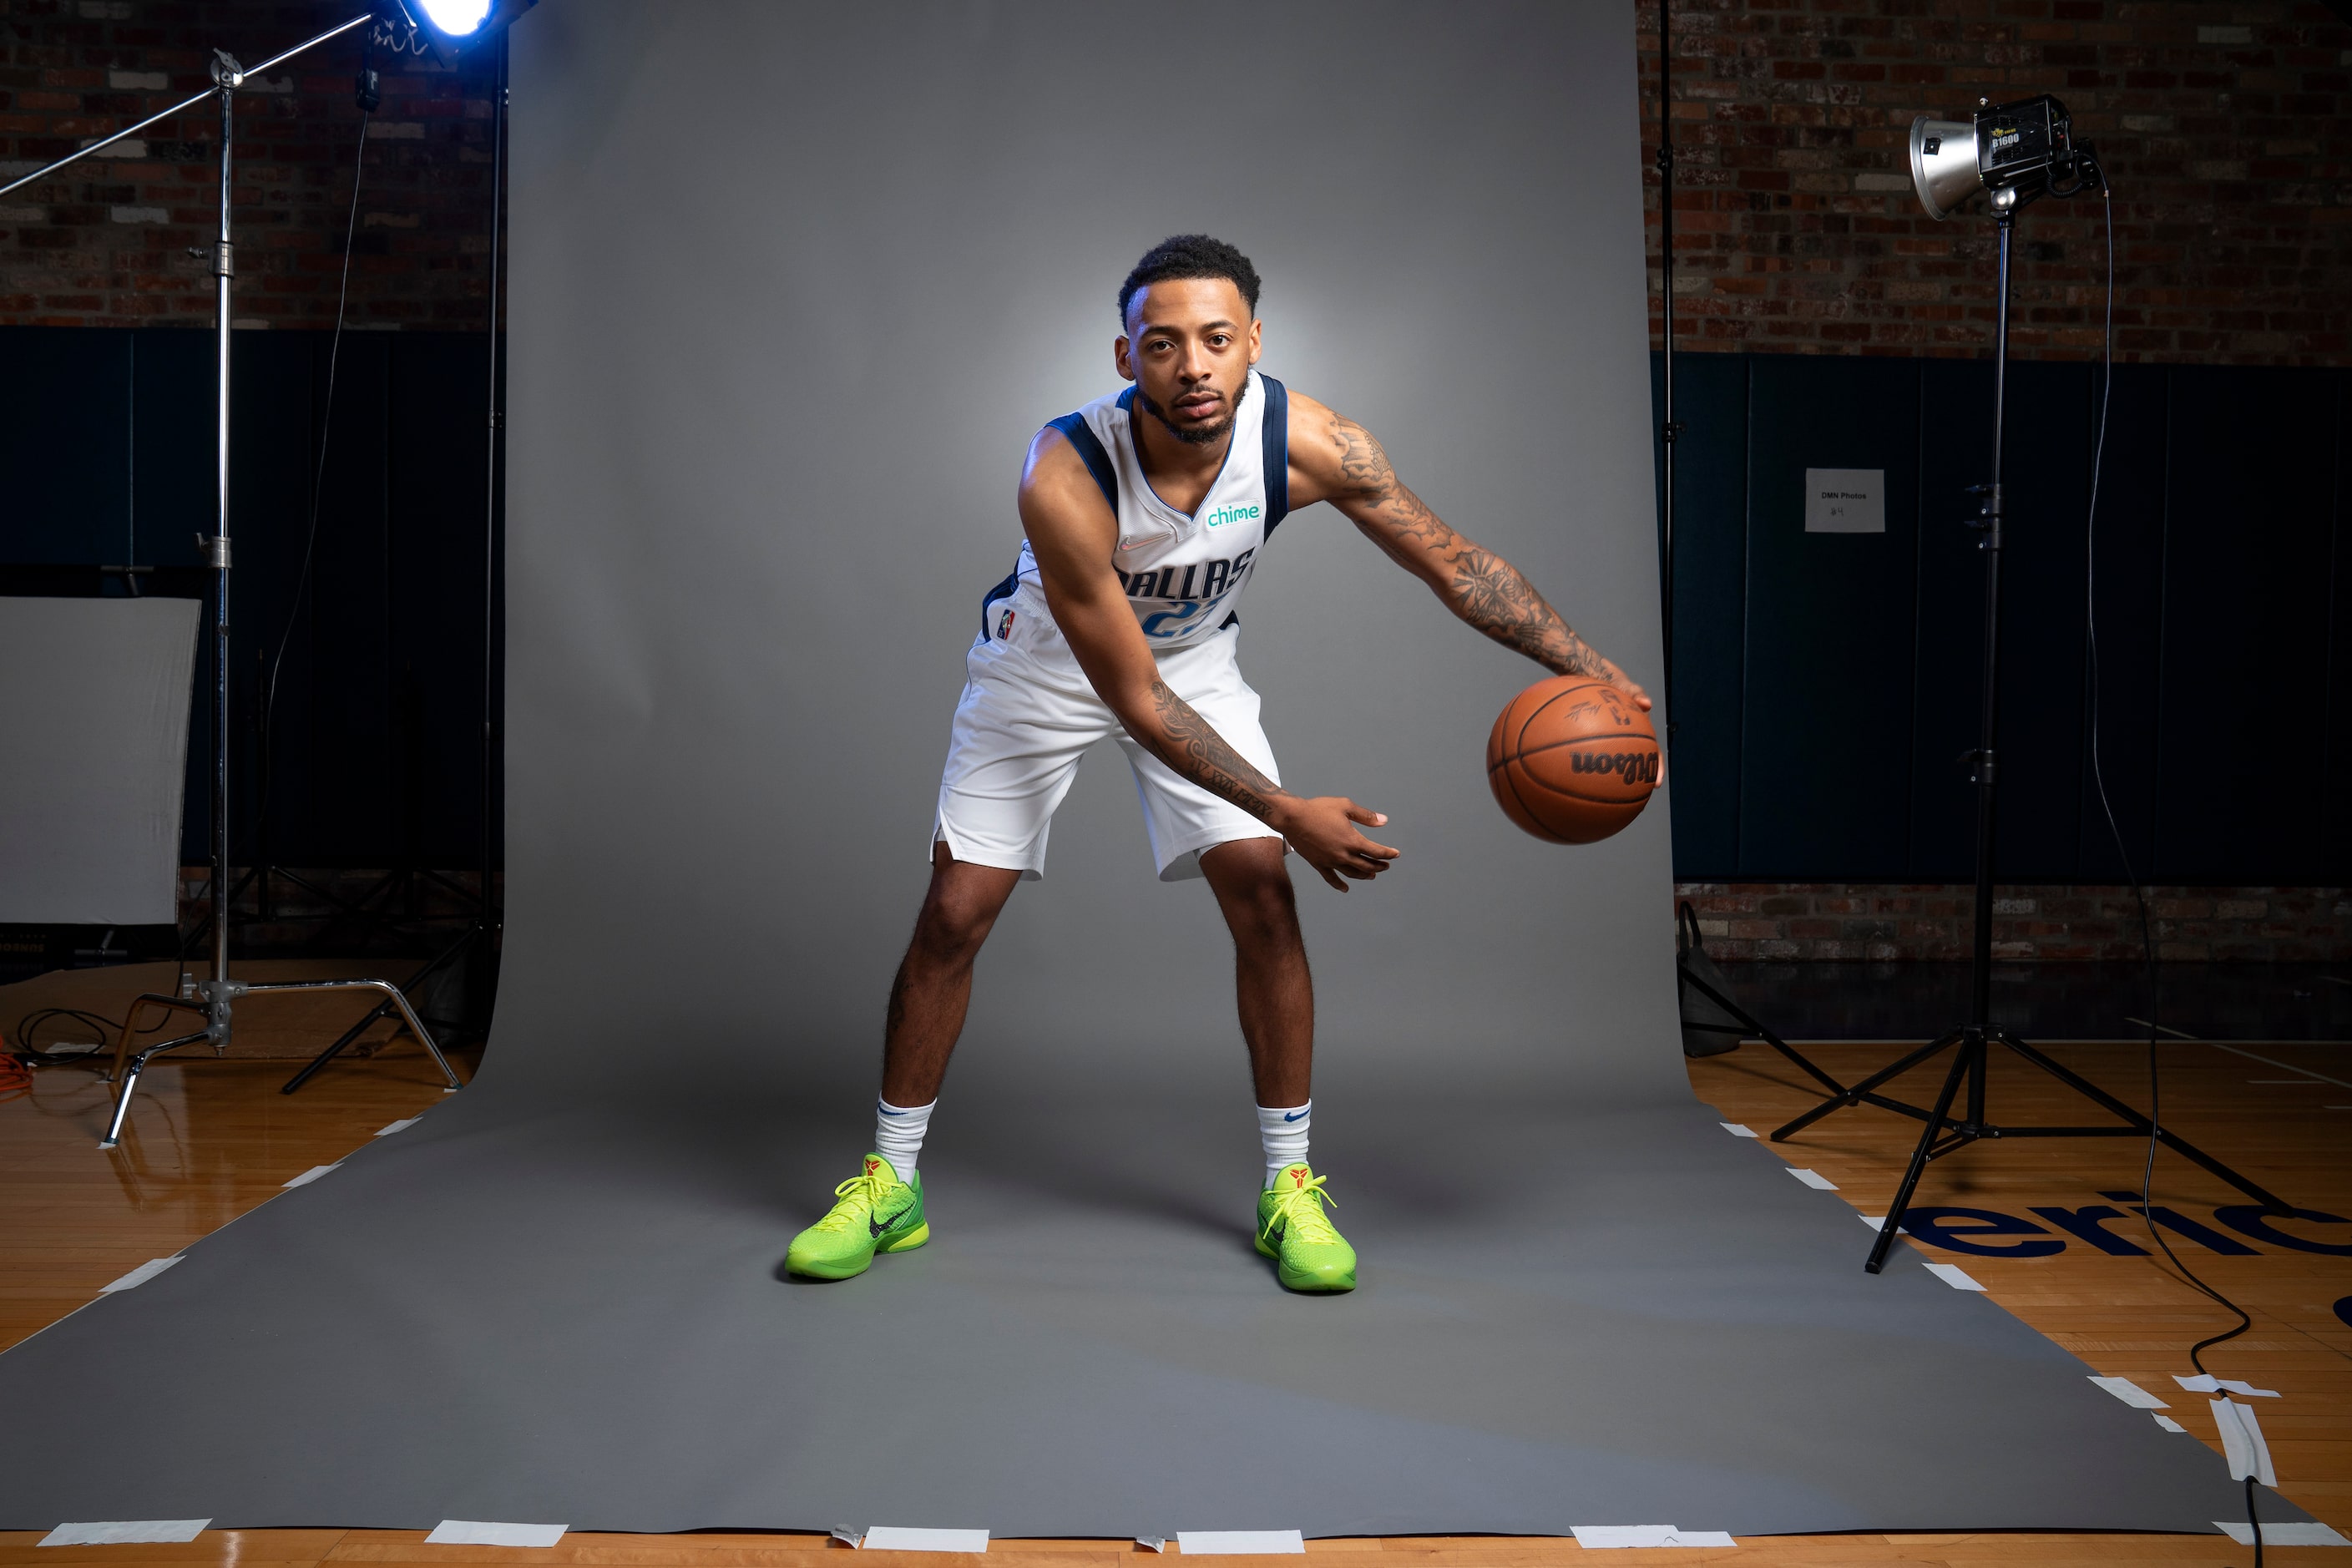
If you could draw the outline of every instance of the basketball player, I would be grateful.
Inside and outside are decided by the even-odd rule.
[[[1205,878],[1235,941],[1240,1026],[1250,1055],[1265,1159],[1255,1246],[1294,1291],[1349,1291],[1357,1282],[1356,1255],[1325,1215],[1324,1179],[1307,1163],[1314,1002],[1285,846],[1337,890],[1378,877],[1400,853],[1360,832],[1388,818],[1343,796],[1307,797],[1285,789],[1258,720],[1259,700],[1235,666],[1236,607],[1267,540],[1289,511],[1327,500],[1468,625],[1556,672],[1599,676],[1620,685],[1645,710],[1649,699],[1571,630],[1518,571],[1448,527],[1395,477],[1379,442],[1351,420],[1260,374],[1259,276],[1231,245],[1195,234],[1171,237],[1146,253],[1121,286],[1114,365],[1130,387],[1052,422],[1031,443],[1018,496],[1026,537],[1014,571],[985,595],[938,800],[930,885],[889,998],[875,1146],[829,1213],[791,1242],[788,1271],[813,1279],[843,1279],[929,1238],[917,1158],[967,1008],[975,958],[1016,882],[1042,875],[1050,820],[1091,744],[1116,735],[1133,770],[1160,880]]]

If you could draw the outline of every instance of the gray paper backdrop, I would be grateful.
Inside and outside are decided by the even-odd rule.
[[[1265,370],[1367,424],[1439,514],[1519,564],[1595,644],[1654,685],[1658,625],[1631,15],[1622,5],[1238,5],[915,4],[835,7],[556,0],[515,30],[509,700],[509,941],[497,1074],[560,1050],[582,1075],[638,1059],[582,1040],[634,1041],[668,1059],[732,1064],[790,998],[798,1050],[871,1070],[885,993],[925,882],[933,798],[982,593],[1013,564],[1021,454],[1038,426],[1114,386],[1115,289],[1138,255],[1167,233],[1207,229],[1244,247],[1265,275]],[[1673,1043],[1667,815],[1663,796],[1618,839],[1579,850],[1543,846],[1510,827],[1486,793],[1482,747],[1496,711],[1542,670],[1465,628],[1327,507],[1282,525],[1243,612],[1242,655],[1288,784],[1387,810],[1402,866],[1343,898],[1298,870],[1321,1000],[1325,1097],[1361,1070],[1569,1076],[1585,1095],[1685,1093]],[[1107,1047],[1196,1064],[1245,1096],[1224,933],[1204,886],[1155,884],[1125,766],[1107,745],[1083,767],[1042,884],[1024,885],[982,960],[973,1019],[950,1097],[970,1078]]]
[[[0,1468],[0,1527],[122,1518],[419,1528],[450,1517],[633,1531],[916,1524],[1086,1537],[1287,1526],[1322,1536],[1658,1523],[1738,1531],[2207,1527],[2242,1505],[2216,1457],[2091,1387],[2084,1363],[1903,1252],[1873,1279],[1853,1210],[1693,1104],[1675,1047],[1664,805],[1606,845],[1563,851],[1518,837],[1487,799],[1479,763],[1492,714],[1534,671],[1463,628],[1327,512],[1286,522],[1244,614],[1243,650],[1289,781],[1386,808],[1407,859],[1371,889],[1302,889],[1325,1017],[1316,1144],[1365,1267],[1351,1296],[1287,1296],[1249,1243],[1257,1154],[1222,929],[1202,887],[1156,883],[1116,752],[1094,758],[1056,828],[1046,880],[1022,888],[982,962],[973,1023],[924,1155],[934,1240],[840,1287],[781,1279],[782,1251],[864,1148],[884,992],[922,888],[932,795],[980,595],[1011,563],[1016,463],[1035,426],[1106,388],[1116,281],[1149,243],[1197,226],[1243,244],[1266,274],[1267,370],[1368,421],[1436,508],[1519,563],[1637,677],[1657,664],[1629,7],[1617,5],[738,5],[546,0],[516,30],[508,950],[496,1034],[478,1085],[192,1249],[185,1261],[0,1355],[0,1406],[44,1437]],[[93,1465],[132,1431],[142,1463]]]

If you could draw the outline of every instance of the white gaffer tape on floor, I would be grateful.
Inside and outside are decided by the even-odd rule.
[[[2172,1418],[2157,1413],[2153,1417],[2156,1424],[2165,1431],[2177,1434],[2186,1434],[2187,1428]]]
[[[108,1293],[134,1288],[153,1279],[181,1260],[179,1256],[152,1259],[101,1288],[101,1293]]]
[[[1727,1131],[1737,1137],[1749,1139],[1759,1138],[1759,1134],[1748,1127],[1742,1124],[1726,1121],[1719,1124]]]
[[[2224,1399],[2210,1405],[2233,1479],[2253,1479],[2267,1487],[2276,1488],[2276,1479],[2267,1446],[2252,1407]]]
[[[1884,1228],[1885,1215],[1859,1215],[1860,1219],[1874,1233]],[[1897,1226],[1897,1235],[1906,1237],[1911,1234],[1906,1227]]]
[[[423,1118],[420,1116],[396,1121],[379,1130],[372,1136],[382,1137],[398,1132],[416,1124]]]
[[[1954,1289],[1973,1291],[1983,1291],[1986,1288],[1957,1266],[1946,1263],[1927,1262],[1923,1265],[1927,1270]]]
[[[2184,1391],[2205,1393],[2227,1392],[2248,1397],[2282,1397],[2277,1392],[2255,1388],[2242,1381],[2218,1379],[2210,1373],[2189,1376],[2174,1374],[2175,1380]]]
[[[40,1546],[62,1546],[193,1542],[210,1525],[210,1519],[190,1520],[126,1521],[61,1523],[37,1543]]]
[[[869,1527],[856,1543],[863,1550],[961,1552],[985,1552],[989,1546],[989,1531],[985,1529],[947,1529],[898,1527],[877,1525]]]
[[[2155,1411],[2169,1408],[2168,1404],[2128,1380],[2121,1377],[2093,1375],[2087,1380],[2133,1408]]]
[[[282,1184],[283,1187],[288,1189],[302,1186],[317,1180],[339,1167],[341,1161],[331,1164],[315,1166]]]
[[[1732,1536],[1723,1531],[1681,1530],[1670,1525],[1637,1525],[1630,1526],[1574,1526],[1571,1531],[1581,1549],[1733,1547],[1738,1544]]]
[[[1242,1554],[1305,1553],[1302,1533],[1297,1530],[1259,1531],[1179,1531],[1176,1540],[1181,1554]]]
[[[425,1538],[427,1543],[539,1548],[554,1547],[567,1531],[567,1525],[497,1521],[443,1520]]]
[[[2264,1546],[2352,1546],[2352,1542],[2324,1522],[2265,1522],[2261,1526]],[[2251,1546],[2253,1542],[2253,1529],[2248,1522],[2216,1521],[2215,1526],[2238,1544]]]
[[[1836,1185],[1815,1171],[1806,1168],[1789,1168],[1791,1175],[1807,1186],[1824,1191],[1837,1191]]]

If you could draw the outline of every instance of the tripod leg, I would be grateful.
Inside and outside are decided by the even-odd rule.
[[[1932,1147],[1941,1133],[1950,1107],[1972,1061],[1982,1055],[1982,1037],[1965,1034],[1928,1121],[1866,1261],[1865,1271],[1874,1275],[1880,1273],[1930,1155]]]
[[[1748,1031],[1750,1037],[1758,1038],[1830,1090],[1831,1094],[1843,1098],[1846,1092],[1845,1089],[1823,1070],[1769,1029],[1757,1026]]]
[[[2273,1213],[2283,1215],[2294,1213],[2292,1206],[2221,1162],[2204,1153],[2167,1129],[2158,1127],[2155,1132],[2160,1143],[2262,1203]]]
[[[465,1087],[429,1031],[409,1004],[402,989],[391,982],[378,979],[340,979],[325,981],[265,983],[246,987],[247,994],[299,991],[331,991],[369,990],[383,993],[384,999],[369,1016],[280,1090],[289,1094],[310,1074],[356,1037],[357,1030],[394,1010],[422,1044],[443,1074],[447,1092]]]
[[[2292,1212],[2292,1206],[2221,1162],[2206,1154],[2166,1129],[2155,1126],[2144,1114],[2021,1040],[1996,1031],[1992,1037],[2095,1103],[2110,1111],[2134,1130],[2145,1133],[2152,1131],[2159,1142],[2282,1215]]]
[[[1677,967],[1680,980],[1722,1008],[1751,1037],[1759,1038],[1833,1095],[1843,1096],[1847,1092],[1843,1086],[1758,1020],[1736,1002],[1697,976]]]
[[[1954,1031],[1916,1050],[1888,1067],[1817,1105],[1813,1109],[1772,1131],[1770,1141],[1782,1142],[1837,1109],[1858,1104],[1864,1097],[1964,1037],[1961,1031]]]
[[[379,1005],[344,1032],[339,1038],[303,1067],[280,1089],[281,1094],[290,1095],[335,1058],[372,1026],[388,1016],[392,1010],[390,1002]]]
[[[106,1131],[98,1146],[102,1150],[110,1150],[118,1146],[138,1082],[149,1060],[156,1056],[185,1045],[210,1038],[212,1032],[208,1029],[148,1047],[131,1056],[127,1070],[119,1073],[119,1094]]]
[[[131,1100],[144,1066],[144,1053],[131,1059],[131,1066],[118,1073],[118,1098],[105,1132],[98,1145],[102,1150],[111,1150],[119,1145]]]
[[[425,1047],[444,1075],[447,1092],[463,1089],[464,1084],[441,1051],[436,1042],[411,1006],[404,994],[388,983],[377,983],[387,994],[389,1001],[397,1006],[408,1027]]]
[[[138,1020],[143,1010],[152,1005],[164,1007],[167,1016],[173,1009],[202,1014],[206,1010],[203,1005],[176,997],[152,994],[144,994],[135,998],[127,1013],[116,1045],[112,1069],[101,1081],[119,1082],[123,1076],[125,1065],[131,1053],[131,1041],[138,1029]]]

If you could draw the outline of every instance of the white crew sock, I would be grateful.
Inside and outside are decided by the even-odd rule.
[[[1256,1107],[1265,1166],[1265,1188],[1271,1189],[1283,1168],[1293,1163],[1307,1160],[1312,1101],[1295,1107]]]
[[[917,1108],[901,1108],[878,1099],[874,1149],[888,1160],[903,1182],[916,1170],[919,1152],[936,1100]]]

